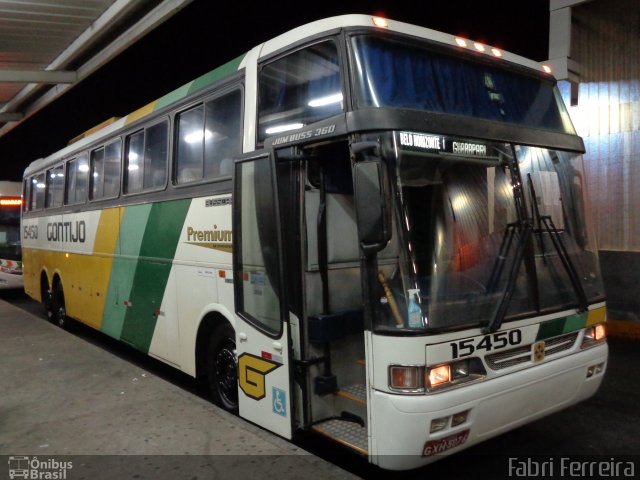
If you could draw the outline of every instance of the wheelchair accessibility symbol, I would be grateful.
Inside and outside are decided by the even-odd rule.
[[[273,412],[284,417],[287,415],[286,410],[286,392],[276,387],[272,387],[272,402]]]

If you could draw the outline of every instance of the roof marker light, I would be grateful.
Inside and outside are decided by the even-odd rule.
[[[494,56],[498,57],[502,57],[503,55],[502,51],[496,48],[491,48],[491,51]]]
[[[546,73],[551,74],[552,72],[552,70],[550,66],[548,65],[542,65],[542,70]]]
[[[455,41],[459,46],[463,47],[467,47],[467,41],[464,39],[456,36]]]
[[[485,52],[485,50],[486,50],[484,45],[480,43],[476,42],[474,42],[474,46],[477,51],[481,52]]]
[[[372,20],[375,26],[383,28],[388,28],[389,26],[388,22],[385,18],[379,17],[372,17]]]

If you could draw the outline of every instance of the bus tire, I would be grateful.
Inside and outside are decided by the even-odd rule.
[[[66,314],[66,310],[63,287],[61,282],[56,282],[53,288],[51,296],[51,309],[52,311],[51,322],[63,329],[70,329],[70,320]]]
[[[209,347],[207,351],[207,381],[212,399],[219,406],[229,412],[234,414],[238,414],[238,384],[235,333],[232,327],[228,324],[223,324],[216,329],[209,338]]]
[[[52,300],[52,296],[50,291],[48,287],[48,283],[46,279],[41,280],[41,302],[46,316],[49,321],[52,322],[53,316]]]

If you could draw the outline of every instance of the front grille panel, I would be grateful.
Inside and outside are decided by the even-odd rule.
[[[523,346],[514,348],[485,356],[485,361],[488,367],[493,370],[500,370],[518,365],[533,363],[533,344]],[[575,344],[579,332],[574,332],[545,340],[545,358],[571,349]]]

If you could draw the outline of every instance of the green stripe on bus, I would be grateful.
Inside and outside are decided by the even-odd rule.
[[[116,246],[103,318],[101,330],[105,333],[120,340],[127,307],[125,302],[129,302],[136,268],[145,230],[152,204],[131,206],[124,208],[121,223],[118,240]]]
[[[158,110],[174,103],[203,88],[212,85],[221,80],[236,73],[240,64],[245,56],[244,54],[240,56],[188,83],[182,86],[158,99],[153,110]]]
[[[145,229],[133,282],[130,298],[130,304],[127,309],[122,330],[121,338],[134,346],[147,353],[150,346],[155,328],[157,317],[161,306],[181,232],[191,201],[190,199],[156,203],[152,205]]]
[[[537,341],[543,340],[578,330],[586,326],[587,317],[587,313],[582,313],[547,321],[541,323],[536,340]]]
[[[188,83],[158,99],[154,110],[158,110],[162,108],[180,100],[188,95],[192,82]]]
[[[232,75],[237,72],[239,66],[245,56],[244,54],[226,63],[212,71],[198,78],[193,81],[189,90],[189,94],[193,93],[205,87],[213,84],[224,78]]]

